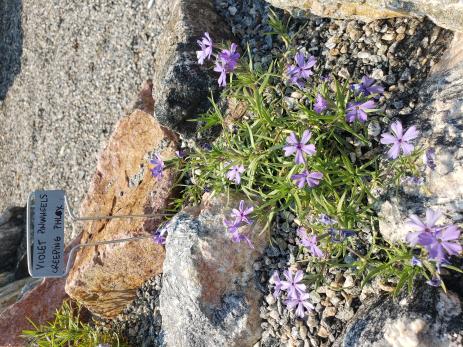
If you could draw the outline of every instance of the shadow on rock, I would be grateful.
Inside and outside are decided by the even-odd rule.
[[[23,35],[21,23],[22,11],[22,2],[19,0],[0,0],[0,86],[0,101],[4,100],[8,91],[8,90],[13,83],[16,75],[20,74],[21,68],[21,62]]]

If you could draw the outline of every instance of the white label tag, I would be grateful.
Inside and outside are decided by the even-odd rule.
[[[64,260],[64,236],[65,192],[61,190],[47,190],[45,191],[36,191],[34,198],[33,235],[32,258],[32,271],[31,275],[35,277],[59,277],[63,275],[65,271]]]

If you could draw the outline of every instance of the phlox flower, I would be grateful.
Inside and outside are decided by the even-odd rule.
[[[434,148],[430,148],[426,150],[423,157],[424,164],[432,170],[433,170],[436,168],[435,159],[436,159],[435,150]]]
[[[384,92],[384,88],[380,85],[375,83],[377,82],[374,79],[367,76],[363,76],[360,84],[354,84],[353,87],[354,91],[356,95],[362,94],[365,96],[367,96],[371,94],[381,94]]]
[[[251,224],[253,220],[248,219],[248,215],[252,213],[254,209],[252,206],[248,208],[245,207],[244,202],[242,199],[239,204],[239,205],[238,209],[233,209],[231,214],[233,218],[234,216],[235,218],[235,224],[238,224],[242,222],[249,224]]]
[[[351,230],[345,229],[341,229],[329,228],[328,231],[331,241],[335,243],[339,243],[342,242],[349,237],[354,236],[355,236],[355,232]]]
[[[322,224],[327,225],[333,225],[337,223],[337,221],[329,217],[328,215],[324,214],[320,214],[319,218],[319,222]]]
[[[308,301],[310,297],[309,294],[304,292],[296,296],[290,296],[285,302],[286,306],[290,309],[292,309],[296,308],[295,312],[297,317],[303,318],[305,314],[305,310],[309,311],[314,309],[314,306]]]
[[[201,66],[203,64],[205,59],[210,59],[212,53],[213,43],[210,37],[208,32],[205,32],[203,38],[202,36],[201,40],[197,40],[197,42],[201,49],[200,51],[196,51],[198,62]]]
[[[376,105],[374,101],[373,100],[369,100],[363,103],[361,102],[352,102],[348,103],[346,113],[346,121],[350,123],[352,123],[356,120],[360,121],[361,122],[365,122],[367,119],[367,112],[371,110],[375,109]]]
[[[320,172],[309,172],[305,170],[299,174],[295,174],[291,176],[291,178],[297,186],[299,188],[304,188],[305,185],[307,185],[311,188],[316,186],[319,185],[320,181],[323,177],[323,174]]]
[[[459,242],[460,232],[456,225],[451,225],[441,229],[437,229],[432,232],[425,232],[421,233],[418,237],[418,243],[422,245],[427,249],[429,254],[429,258],[438,262],[444,261],[446,257],[446,254],[451,255],[458,255],[462,252],[462,247]]]
[[[151,169],[150,170],[152,174],[153,177],[157,177],[159,181],[162,177],[163,171],[165,167],[165,165],[162,159],[157,155],[156,156],[154,159],[150,160],[150,164],[154,165],[155,166]]]
[[[441,217],[441,213],[428,208],[426,211],[426,215],[424,223],[418,216],[412,214],[409,218],[409,225],[413,227],[413,228],[418,231],[409,233],[406,237],[406,241],[412,246],[415,246],[418,242],[418,238],[420,234],[425,232],[429,233],[434,231],[436,228],[436,224],[440,217]]]
[[[152,238],[154,242],[160,245],[164,245],[166,242],[166,233],[167,231],[165,227],[167,225],[162,225],[164,226],[159,227],[153,235]]]
[[[402,125],[400,121],[397,121],[391,125],[392,134],[388,133],[382,133],[380,142],[383,144],[391,144],[392,146],[388,152],[388,157],[392,159],[396,159],[402,150],[403,155],[410,155],[415,147],[408,142],[417,137],[419,133],[415,126],[411,126],[404,134]]]
[[[297,235],[298,235],[300,239],[300,243],[309,250],[309,251],[313,256],[321,258],[323,257],[323,253],[319,247],[317,245],[317,236],[315,235],[308,235],[306,232],[305,228],[300,227],[297,231]]]
[[[288,269],[283,272],[283,274],[286,279],[285,281],[281,281],[281,289],[287,291],[289,296],[292,297],[296,297],[301,294],[305,292],[306,287],[305,284],[299,282],[301,282],[303,278],[303,272],[300,270],[297,271],[294,276],[293,276],[291,271]]]
[[[286,146],[282,149],[284,149],[284,156],[286,157],[295,154],[295,160],[296,164],[301,164],[305,163],[304,154],[311,155],[315,154],[316,150],[315,146],[312,144],[307,144],[311,137],[311,133],[310,130],[304,130],[301,140],[298,140],[294,132],[291,132],[286,141]]]
[[[326,101],[320,93],[316,96],[315,102],[313,106],[314,111],[319,114],[323,112],[328,108],[328,104],[327,99]]]
[[[434,287],[439,287],[441,285],[442,281],[439,277],[434,277],[429,280],[425,282],[427,283],[427,284]]]
[[[290,65],[287,69],[287,73],[289,77],[290,82],[298,87],[303,88],[305,84],[305,80],[307,80],[313,73],[311,69],[316,63],[315,57],[311,56],[306,60],[303,52],[297,52],[294,59],[296,64],[294,65]]]
[[[216,64],[214,70],[215,71],[220,73],[218,81],[219,86],[226,87],[226,74],[232,72],[236,67],[240,54],[236,52],[237,45],[234,43],[232,43],[230,49],[225,49],[220,52],[217,58]]]
[[[412,266],[417,266],[422,267],[422,263],[420,259],[419,259],[414,256],[413,256],[410,262]]]
[[[224,224],[227,228],[228,230],[231,234],[231,238],[232,242],[236,243],[240,243],[241,241],[245,241],[249,246],[250,248],[254,248],[254,245],[253,245],[251,240],[245,235],[244,234],[239,232],[238,230],[240,226],[240,222],[236,223],[236,221],[232,221],[224,220]]]
[[[245,169],[243,165],[235,165],[227,172],[226,176],[229,180],[235,182],[236,184],[240,184],[241,180],[241,174],[244,173]]]

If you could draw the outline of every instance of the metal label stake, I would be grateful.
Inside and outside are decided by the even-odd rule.
[[[148,218],[170,216],[170,214],[123,215],[101,216],[76,216],[70,204],[66,194],[63,190],[41,190],[33,192],[29,195],[27,203],[26,237],[27,245],[27,261],[29,274],[34,278],[54,278],[65,277],[69,272],[73,262],[74,256],[78,249],[85,247],[126,242],[150,238],[152,236],[141,236],[137,237],[80,244],[75,246],[70,250],[66,266],[64,256],[64,223],[65,213],[68,213],[72,222],[82,221],[103,220],[134,218]]]

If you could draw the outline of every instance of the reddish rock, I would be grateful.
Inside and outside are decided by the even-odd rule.
[[[141,111],[136,112],[121,119],[99,159],[96,172],[87,195],[81,207],[80,213],[84,216],[101,215],[132,215],[164,213],[173,192],[172,188],[175,174],[172,169],[165,169],[161,179],[152,177],[148,166],[149,157],[156,153],[164,160],[174,157],[178,139],[174,133],[158,124],[152,116]],[[66,291],[69,296],[85,305],[92,313],[109,318],[116,316],[133,300],[137,288],[148,279],[162,272],[162,267],[165,254],[164,248],[156,244],[148,238],[143,240],[100,246],[83,248],[76,256],[76,260],[66,282]],[[162,219],[158,217],[149,220],[140,218],[104,220],[88,222],[83,227],[82,243],[94,242],[149,235],[159,224]]]
[[[10,306],[0,313],[0,347],[17,347],[26,345],[25,340],[20,337],[23,330],[32,329],[32,325],[28,322],[27,317],[36,324],[43,324],[53,319],[55,311],[59,308],[64,300],[68,297],[64,289],[65,283],[65,278],[49,278],[43,280],[40,284],[30,291],[19,301]],[[65,259],[67,259],[67,254],[72,247],[80,243],[80,235],[65,248]]]

